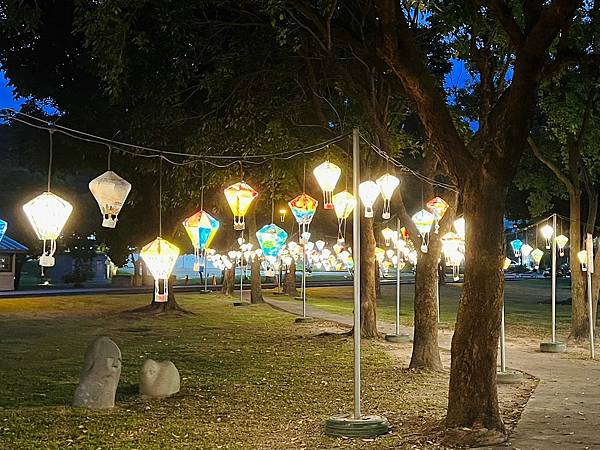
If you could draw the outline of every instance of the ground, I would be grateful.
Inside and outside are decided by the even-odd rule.
[[[382,342],[365,342],[363,348],[363,402],[365,411],[385,415],[393,425],[391,434],[373,441],[359,441],[329,438],[323,434],[323,421],[328,415],[352,410],[352,339],[336,334],[345,330],[329,322],[297,326],[289,315],[264,305],[239,308],[232,307],[232,300],[219,295],[179,294],[178,301],[196,314],[188,317],[135,317],[122,312],[148,302],[148,295],[113,295],[0,300],[0,340],[3,350],[0,372],[3,388],[0,392],[0,449],[79,448],[83,449],[154,448],[293,449],[357,448],[374,449],[401,448],[440,448],[439,422],[445,413],[448,373],[413,372],[406,369],[411,345],[399,346]],[[122,348],[123,366],[116,408],[108,413],[69,408],[87,344],[97,335],[108,335]],[[137,378],[143,359],[148,358],[174,360],[182,375],[182,391],[178,396],[162,401],[143,401],[137,395]],[[514,427],[534,380],[517,387],[503,387],[500,393],[501,405],[509,427]],[[549,316],[549,305],[530,303],[533,319]],[[393,309],[385,301],[380,314],[388,316]],[[442,297],[442,311],[451,302]],[[346,301],[340,299],[338,307],[347,308]],[[532,329],[544,330],[545,324],[537,324]],[[441,291],[457,292],[454,286]],[[547,289],[537,286],[538,294]]]

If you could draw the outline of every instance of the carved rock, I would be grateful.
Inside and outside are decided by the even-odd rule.
[[[178,371],[174,364],[170,361],[156,361],[148,359],[144,361],[140,374],[140,392],[141,396],[158,398],[167,397],[178,393],[180,389],[180,376]]]

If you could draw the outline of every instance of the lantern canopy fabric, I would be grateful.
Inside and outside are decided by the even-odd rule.
[[[208,213],[201,210],[184,220],[183,225],[194,247],[203,250],[209,247],[217,233],[220,225],[219,221],[214,218]]]
[[[539,265],[544,254],[544,252],[536,247],[531,253],[531,257],[533,260],[535,265],[535,269],[539,269]]]
[[[1,242],[5,234],[7,227],[7,222],[1,219],[0,220],[0,240]]]
[[[369,180],[362,182],[359,186],[359,196],[365,208],[365,217],[369,218],[373,217],[373,206],[378,197],[380,193],[379,187],[374,181]]]
[[[422,236],[430,232],[430,231],[435,219],[435,216],[427,210],[423,209],[412,216],[412,219],[417,229]]]
[[[347,191],[343,191],[333,195],[332,201],[336,215],[338,219],[347,219],[354,209],[356,205],[356,200],[354,196]]]
[[[523,244],[521,247],[521,254],[522,258],[528,258],[533,250],[533,249],[534,248],[527,244]]]
[[[143,247],[140,252],[141,257],[145,263],[155,280],[155,301],[160,302],[166,302],[168,299],[168,280],[174,267],[180,252],[179,248],[161,237],[157,238]],[[161,279],[164,283],[164,287],[161,291],[160,286]]]
[[[341,169],[335,164],[329,161],[325,161],[314,169],[313,173],[323,192],[324,196],[324,209],[333,209],[334,207],[332,201],[333,192],[341,174]]]
[[[464,239],[465,238],[466,230],[466,224],[465,219],[462,217],[457,219],[452,223],[456,232],[460,237]]]
[[[264,226],[256,232],[256,236],[264,256],[272,260],[278,257],[287,239],[288,235],[286,231],[274,224],[269,224]]]
[[[122,208],[125,201],[131,189],[131,184],[112,171],[107,171],[94,179],[89,184],[89,189],[97,202],[103,215],[103,219],[102,226],[109,228],[116,228],[117,217]]]
[[[50,267],[54,265],[54,260],[53,255],[56,249],[56,240],[59,236],[73,209],[70,203],[58,196],[50,192],[44,192],[27,203],[23,205],[23,209],[35,232],[38,239],[43,240],[43,254],[40,258],[40,264],[44,267]],[[47,240],[49,245],[48,249],[46,248]]]
[[[289,206],[298,224],[301,225],[308,226],[312,220],[315,213],[318,205],[318,201],[306,193],[303,193],[298,196],[289,202]]]
[[[515,257],[517,257],[518,258],[521,254],[521,248],[523,247],[523,243],[520,239],[516,239],[512,241],[511,240],[510,244],[513,250]]]
[[[243,181],[234,184],[225,189],[224,192],[225,196],[234,217],[234,230],[245,230],[245,225],[244,218],[253,200],[259,193]]]
[[[382,219],[390,219],[390,207],[391,199],[395,190],[396,190],[400,183],[400,181],[397,177],[387,173],[382,176],[378,178],[376,182],[379,187],[384,204],[383,206]]]
[[[560,255],[564,257],[564,249],[569,240],[566,236],[561,234],[556,237],[556,243],[559,250]]]
[[[435,217],[435,221],[440,221],[443,217],[449,206],[447,202],[440,197],[435,197],[426,203],[426,207],[428,211],[432,213]]]

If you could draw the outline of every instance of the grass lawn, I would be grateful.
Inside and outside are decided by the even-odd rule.
[[[551,279],[527,279],[529,280],[507,281],[505,285],[506,319],[507,335],[515,337],[527,337],[539,339],[551,338]],[[351,287],[339,287],[323,288],[307,288],[307,298],[311,305],[333,312],[351,314],[353,309]],[[462,283],[449,283],[440,286],[440,316],[442,321],[455,324]],[[396,295],[395,286],[382,286],[383,298],[378,301],[378,319],[390,322],[395,322]],[[401,324],[413,325],[414,284],[401,285]],[[569,332],[571,316],[571,305],[559,305],[557,307],[557,330],[559,337],[566,340]],[[557,286],[557,303],[570,297],[569,280],[559,278]],[[287,298],[281,295],[280,299]]]
[[[296,326],[290,316],[265,306],[234,308],[231,301],[219,295],[180,294],[177,300],[196,315],[185,317],[132,317],[121,312],[148,302],[149,295],[113,295],[0,300],[0,340],[2,344],[0,404],[0,449],[169,449],[173,448],[208,449],[286,449],[359,448],[374,449],[401,448],[432,448],[426,441],[435,423],[443,417],[447,393],[447,375],[408,371],[388,350],[392,347],[380,342],[365,342],[363,350],[363,410],[386,415],[393,424],[393,433],[371,442],[328,438],[323,433],[323,420],[331,414],[352,411],[352,341],[348,337],[318,335],[322,331],[314,326]],[[123,362],[116,409],[100,412],[69,407],[88,343],[99,334],[111,337],[121,347]],[[137,394],[138,375],[143,359],[171,359],[179,369],[182,379],[182,393],[165,400],[143,401]],[[384,307],[381,314],[388,314],[389,307]]]

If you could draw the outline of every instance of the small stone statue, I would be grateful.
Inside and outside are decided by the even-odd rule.
[[[140,394],[145,397],[152,397],[159,398],[171,396],[179,392],[180,388],[180,376],[178,371],[174,364],[170,361],[162,361],[158,362],[151,359],[146,359],[143,364],[140,375]]]
[[[121,371],[121,352],[117,345],[108,337],[98,337],[88,346],[84,358],[84,365],[80,375],[80,381],[75,391],[73,406],[94,409],[104,409],[114,407],[116,393]]]

